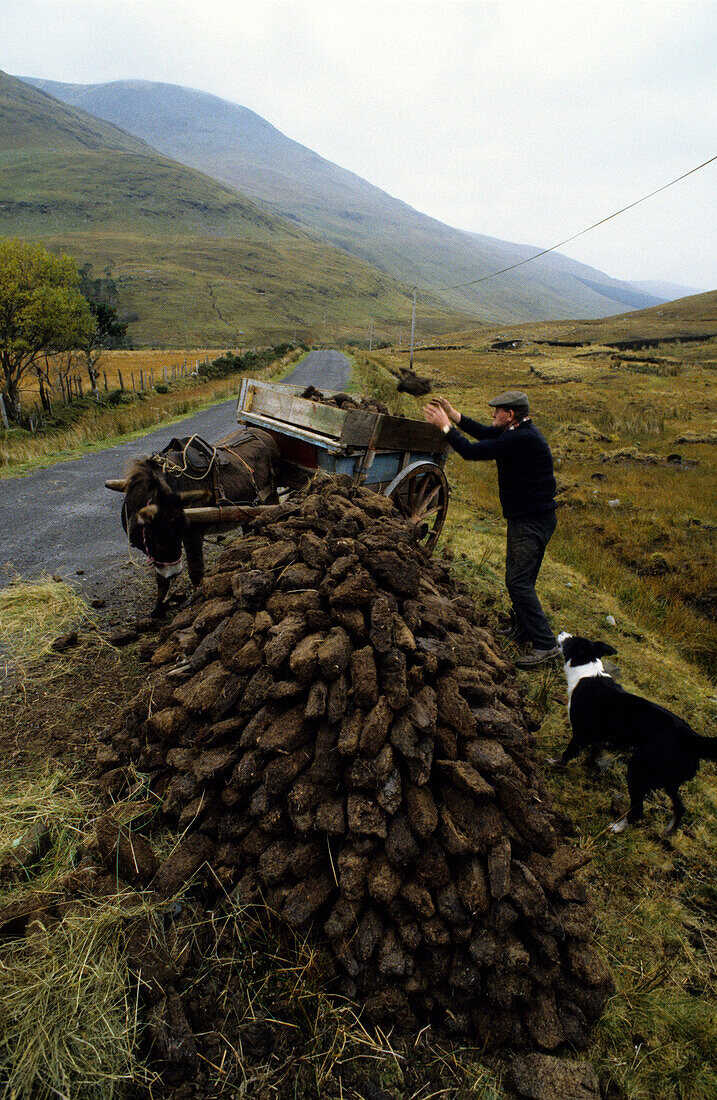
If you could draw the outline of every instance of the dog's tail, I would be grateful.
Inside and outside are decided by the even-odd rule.
[[[697,743],[697,750],[700,758],[708,760],[717,761],[717,737],[708,737],[695,735]]]

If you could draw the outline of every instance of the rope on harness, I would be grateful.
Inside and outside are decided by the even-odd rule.
[[[172,461],[165,452],[154,452],[150,458],[159,465],[164,473],[178,476],[185,475],[189,480],[202,481],[210,474],[217,461],[217,448],[212,446],[212,457],[207,470],[197,475],[191,473],[187,453],[192,443],[197,439],[204,443],[202,437],[195,433],[188,439],[181,452],[182,461],[181,465]]]
[[[237,503],[226,496],[219,478],[219,462],[218,455],[220,450],[229,453],[243,465],[248,473],[255,496],[253,503],[255,505],[262,503],[260,491],[255,479],[253,469],[232,447],[226,446],[219,448],[212,446],[212,456],[208,468],[199,475],[192,474],[188,463],[187,452],[195,439],[205,442],[199,435],[195,434],[188,439],[181,452],[181,465],[171,460],[165,452],[155,452],[151,457],[160,467],[165,476],[170,475],[176,477],[183,476],[192,481],[200,482],[212,477],[213,494],[215,506]],[[251,433],[246,433],[246,438],[251,438]]]

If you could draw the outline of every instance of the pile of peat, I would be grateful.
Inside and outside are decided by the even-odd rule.
[[[391,415],[388,406],[374,397],[368,396],[351,395],[344,392],[335,392],[328,396],[310,384],[301,394],[302,398],[310,400],[316,403],[330,406],[344,410],[358,410],[380,414]]]
[[[451,578],[446,565],[425,555],[387,499],[342,479],[318,479],[290,502],[267,510],[242,537],[228,544],[196,603],[163,628],[146,688],[115,724],[100,752],[104,785],[119,790],[128,764],[145,775],[160,798],[166,824],[185,832],[186,877],[205,862],[203,905],[218,904],[228,895],[242,904],[266,906],[285,930],[315,941],[337,990],[361,1004],[368,1020],[405,1029],[433,1026],[468,1036],[487,1049],[505,1044],[554,1051],[566,1043],[582,1049],[611,989],[610,977],[592,942],[591,913],[584,886],[574,875],[589,858],[570,841],[571,824],[550,807],[533,749],[522,695],[480,612]]]

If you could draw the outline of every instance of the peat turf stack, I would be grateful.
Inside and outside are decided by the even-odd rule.
[[[338,479],[317,481],[295,501],[267,511],[242,538],[227,546],[197,605],[177,615],[151,660],[156,667],[145,693],[122,718],[106,761],[134,762],[163,796],[163,813],[181,829],[190,829],[222,888],[248,904],[266,904],[292,931],[317,937],[344,992],[360,1001],[371,1019],[412,1027],[430,1020],[488,1045],[582,1046],[610,991],[610,979],[591,941],[591,918],[584,885],[572,876],[587,860],[567,839],[571,826],[547,803],[519,691],[471,599],[458,591],[445,566],[426,557],[386,499]]]

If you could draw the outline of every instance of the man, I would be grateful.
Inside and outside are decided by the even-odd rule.
[[[532,643],[532,651],[515,662],[519,668],[532,669],[560,655],[559,647],[535,591],[535,585],[546,547],[556,527],[555,482],[552,457],[547,441],[531,421],[527,395],[518,391],[506,391],[489,402],[494,411],[491,426],[484,425],[460,413],[444,397],[434,397],[424,409],[426,420],[445,431],[449,444],[466,460],[496,460],[500,501],[507,522],[506,585],[512,604],[513,635],[517,640]],[[471,443],[455,425],[478,441]]]

